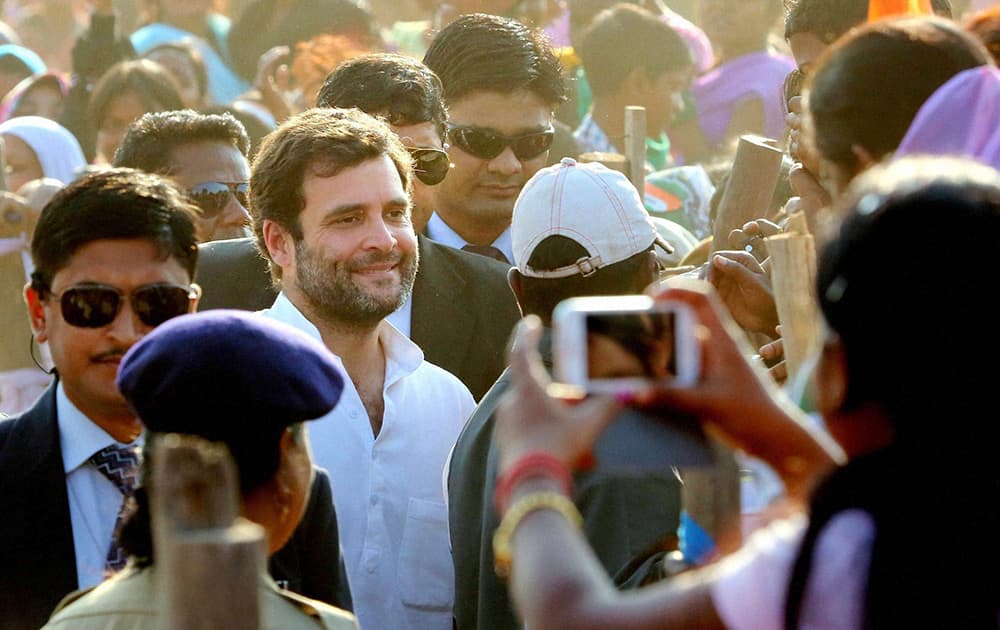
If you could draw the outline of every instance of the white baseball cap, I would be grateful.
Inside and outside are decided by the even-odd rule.
[[[669,253],[674,251],[659,235],[634,186],[623,174],[596,163],[578,163],[568,156],[556,164],[538,171],[524,186],[514,206],[511,231],[514,257],[517,268],[523,276],[538,278],[564,278],[576,275],[589,276],[599,269],[625,260],[648,249],[655,243]],[[570,265],[554,269],[536,269],[527,265],[537,245],[545,239],[555,235],[567,237],[586,249],[588,254]]]

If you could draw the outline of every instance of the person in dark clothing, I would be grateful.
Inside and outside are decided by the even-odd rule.
[[[639,293],[658,276],[654,246],[659,240],[637,193],[624,176],[596,164],[578,164],[567,158],[561,164],[542,170],[524,188],[513,211],[512,234],[517,265],[507,276],[524,314],[538,315],[548,327],[555,304],[566,298],[589,295],[622,295]],[[496,409],[511,383],[506,370],[479,404],[456,443],[448,474],[449,522],[456,582],[455,619],[459,630],[519,627],[505,585],[495,574],[492,538],[500,519],[492,501],[496,484],[498,451],[493,439]],[[584,517],[584,530],[604,569],[621,585],[638,586],[648,579],[654,563],[642,561],[669,546],[680,515],[680,483],[672,473],[623,478],[595,471],[578,475],[575,501]],[[551,362],[547,338],[542,351],[547,367]]]

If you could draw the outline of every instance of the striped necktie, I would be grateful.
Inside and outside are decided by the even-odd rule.
[[[123,502],[116,519],[113,535],[106,559],[106,569],[116,572],[126,565],[126,555],[119,543],[119,534],[124,523],[134,510],[134,490],[138,480],[139,468],[139,459],[136,447],[122,447],[112,444],[95,453],[89,460],[98,470],[108,478],[123,495]]]

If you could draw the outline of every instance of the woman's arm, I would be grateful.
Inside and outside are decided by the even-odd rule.
[[[622,593],[615,590],[578,529],[556,510],[542,509],[525,514],[511,535],[512,557],[511,589],[518,609],[529,628],[708,628],[723,627],[710,597],[715,571],[709,568],[636,592]],[[800,413],[777,394],[767,375],[760,375],[742,353],[741,334],[710,292],[700,287],[689,289],[667,289],[658,298],[684,302],[691,307],[701,325],[703,367],[699,384],[687,389],[658,388],[639,398],[638,403],[698,413],[719,434],[777,468],[791,491],[802,497],[814,479],[841,458],[836,445],[801,421]],[[584,455],[621,406],[616,400],[595,397],[573,407],[547,394],[548,378],[536,350],[541,327],[536,317],[521,322],[511,358],[510,374],[513,386],[499,409],[496,438],[500,447],[500,474],[516,469],[519,461],[530,453],[544,452],[569,466]],[[536,475],[520,481],[511,491],[509,505],[538,492],[565,492],[554,478]]]

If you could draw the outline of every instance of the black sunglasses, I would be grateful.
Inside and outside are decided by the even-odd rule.
[[[448,173],[451,167],[451,163],[447,152],[439,149],[427,148],[407,147],[413,162],[414,174],[424,185],[433,186],[441,183]]]
[[[232,195],[244,208],[248,208],[248,182],[242,182],[232,183],[213,181],[197,184],[188,191],[189,197],[202,209],[202,218],[213,218],[222,212],[229,202],[229,196]]]
[[[52,297],[59,300],[63,319],[72,326],[87,328],[98,328],[111,324],[119,312],[124,299],[128,299],[142,323],[153,328],[170,319],[188,312],[191,301],[199,296],[200,292],[196,286],[185,286],[162,283],[141,286],[127,295],[117,288],[100,284],[83,284],[74,286],[57,295],[53,293]]]
[[[500,155],[509,146],[519,160],[528,160],[539,156],[547,151],[551,147],[554,137],[554,128],[550,126],[544,130],[516,136],[508,136],[485,129],[474,127],[448,125],[448,135],[450,142],[472,156],[482,159],[491,160]]]

